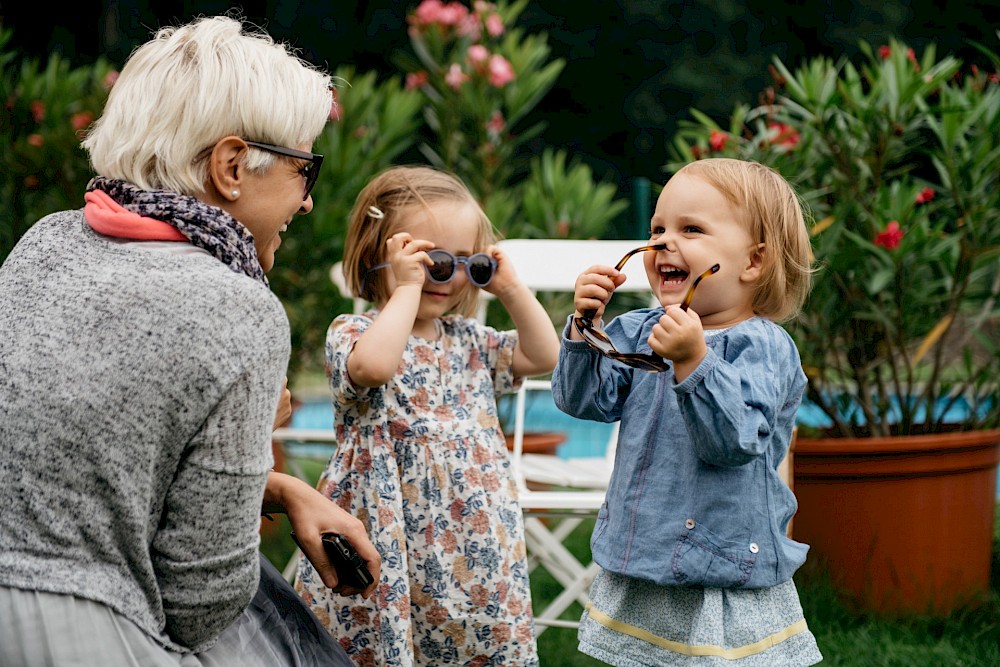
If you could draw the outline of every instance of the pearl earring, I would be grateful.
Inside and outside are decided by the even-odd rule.
[[[238,199],[240,195],[240,191],[236,189],[235,189],[231,191],[231,195],[232,199]]]

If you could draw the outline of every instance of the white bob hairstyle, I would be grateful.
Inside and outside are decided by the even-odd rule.
[[[327,123],[333,102],[330,76],[313,67],[265,33],[229,16],[202,17],[183,26],[163,28],[131,54],[113,87],[103,113],[81,145],[88,151],[93,169],[106,178],[123,179],[145,190],[169,190],[192,196],[205,191],[209,150],[223,137],[234,135],[243,139],[291,147],[311,145]],[[251,149],[244,166],[254,172],[266,171],[274,163],[275,155]]]

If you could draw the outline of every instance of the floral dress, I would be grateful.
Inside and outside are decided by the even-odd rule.
[[[362,667],[425,665],[537,665],[523,524],[506,446],[498,423],[496,397],[517,388],[511,367],[517,332],[500,332],[465,318],[450,315],[437,321],[437,341],[410,337],[395,378],[386,385],[374,388],[354,387],[347,376],[347,357],[378,311],[362,315],[342,315],[331,324],[326,343],[327,370],[332,387],[338,448],[319,481],[319,490],[365,523],[382,559],[381,579],[371,600],[336,595],[326,588],[306,558],[301,561],[295,587],[336,637],[355,663]]]

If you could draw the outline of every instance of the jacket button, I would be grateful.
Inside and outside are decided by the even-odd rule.
[[[759,552],[759,548],[757,544],[752,542],[749,546],[749,548],[750,552],[755,554]]]
[[[688,518],[685,523],[685,527],[689,530],[694,528],[696,524],[694,520],[690,518]]]

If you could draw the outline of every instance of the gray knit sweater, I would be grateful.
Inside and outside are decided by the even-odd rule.
[[[0,586],[70,594],[104,603],[174,650],[205,650],[242,611],[256,589],[258,578],[259,517],[266,475],[272,464],[269,434],[290,352],[287,318],[278,299],[262,284],[234,272],[206,253],[152,252],[141,244],[126,244],[94,233],[77,210],[47,216],[30,229],[0,269]]]

